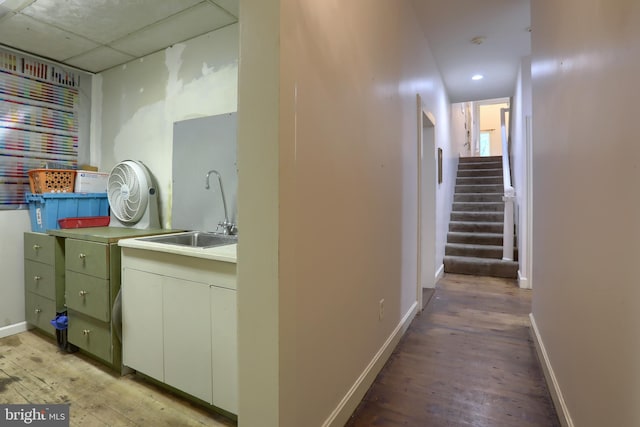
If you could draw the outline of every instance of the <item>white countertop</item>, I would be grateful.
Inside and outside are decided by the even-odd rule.
[[[124,247],[147,250],[208,259],[232,263],[236,263],[237,257],[237,244],[224,245],[207,248],[200,248],[169,244],[142,240],[145,238],[131,238],[129,239],[122,239],[117,242],[119,246]]]

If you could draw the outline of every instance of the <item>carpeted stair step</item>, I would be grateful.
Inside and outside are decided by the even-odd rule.
[[[498,233],[485,233],[463,232],[448,232],[447,237],[447,242],[451,243],[466,244],[490,245],[503,246],[503,236],[502,232]]]
[[[494,169],[466,169],[458,170],[457,177],[473,177],[482,176],[503,177],[503,171],[501,167]]]
[[[473,157],[460,157],[459,160],[459,164],[462,163],[468,163],[489,162],[501,162],[502,160],[502,156],[477,156]]]
[[[454,203],[463,202],[502,202],[503,192],[497,193],[460,193],[454,194]]]
[[[458,177],[456,180],[456,185],[479,185],[494,184],[498,184],[503,185],[503,176],[496,176],[498,177],[490,176],[474,176],[472,177]]]
[[[502,165],[501,161],[499,162],[473,162],[459,163],[458,170],[481,169],[501,169]]]
[[[476,275],[517,279],[518,263],[514,261],[504,261],[500,259],[494,259],[445,255],[444,260],[444,271],[447,273]]]
[[[481,245],[467,244],[447,243],[445,247],[445,255],[458,256],[483,258],[502,259],[503,251],[503,247],[495,245]]]
[[[504,185],[499,184],[488,185],[455,185],[455,193],[499,193],[504,191]]]
[[[452,211],[460,212],[463,211],[470,211],[493,212],[504,212],[504,202],[501,201],[497,202],[458,202],[454,201],[452,208]]]
[[[454,232],[468,232],[491,233],[498,233],[502,234],[504,226],[502,222],[480,222],[454,221],[450,221],[449,226],[449,231]]]
[[[476,222],[504,222],[504,212],[464,212],[466,211],[458,212],[452,212],[450,217],[451,221]]]
[[[502,259],[503,255],[503,245],[470,244],[452,243],[447,243],[445,247],[445,255],[483,258]],[[513,258],[517,261],[518,259],[517,248],[514,248]]]

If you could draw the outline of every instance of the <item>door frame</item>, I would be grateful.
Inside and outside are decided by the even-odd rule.
[[[436,121],[434,115],[425,108],[421,96],[417,94],[417,209],[417,266],[416,297],[418,304],[418,313],[422,310],[423,305],[422,296],[422,288],[435,288],[436,224],[437,162],[436,157],[435,131]]]

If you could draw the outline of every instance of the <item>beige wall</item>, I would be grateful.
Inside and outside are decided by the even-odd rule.
[[[607,1],[586,0],[561,2],[532,2],[533,152],[533,281],[533,314],[570,415],[577,427],[640,426],[640,287],[638,283],[638,256],[640,252],[640,197],[638,192],[640,151],[637,101],[640,97],[640,4],[634,0]]]
[[[446,183],[439,186],[438,195],[444,201],[455,176],[455,155],[450,148],[450,110],[440,77],[408,2],[379,2],[373,8],[368,1],[241,1],[239,124],[239,209],[241,232],[239,250],[240,426],[318,426],[331,421],[341,425],[362,396],[356,392],[346,412],[335,415],[352,388],[416,302],[417,266],[417,118],[416,93],[420,93],[426,108],[436,118],[436,145],[445,148]],[[383,320],[378,319],[379,300],[385,299]],[[449,203],[442,205],[440,218],[448,217]]]
[[[481,102],[479,106],[480,128],[480,132],[490,132],[490,156],[498,156],[502,154],[501,114],[500,110],[504,108],[508,108],[508,103],[488,103],[486,104]]]

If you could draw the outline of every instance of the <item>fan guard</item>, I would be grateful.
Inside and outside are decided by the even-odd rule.
[[[155,189],[148,171],[144,164],[137,161],[127,160],[117,164],[111,171],[108,180],[107,186],[108,198],[112,215],[125,227],[140,227],[156,226],[160,223],[157,218],[157,201],[155,197]],[[147,220],[139,226],[138,223],[145,219],[145,214]],[[148,217],[151,212],[153,216],[149,222]]]

